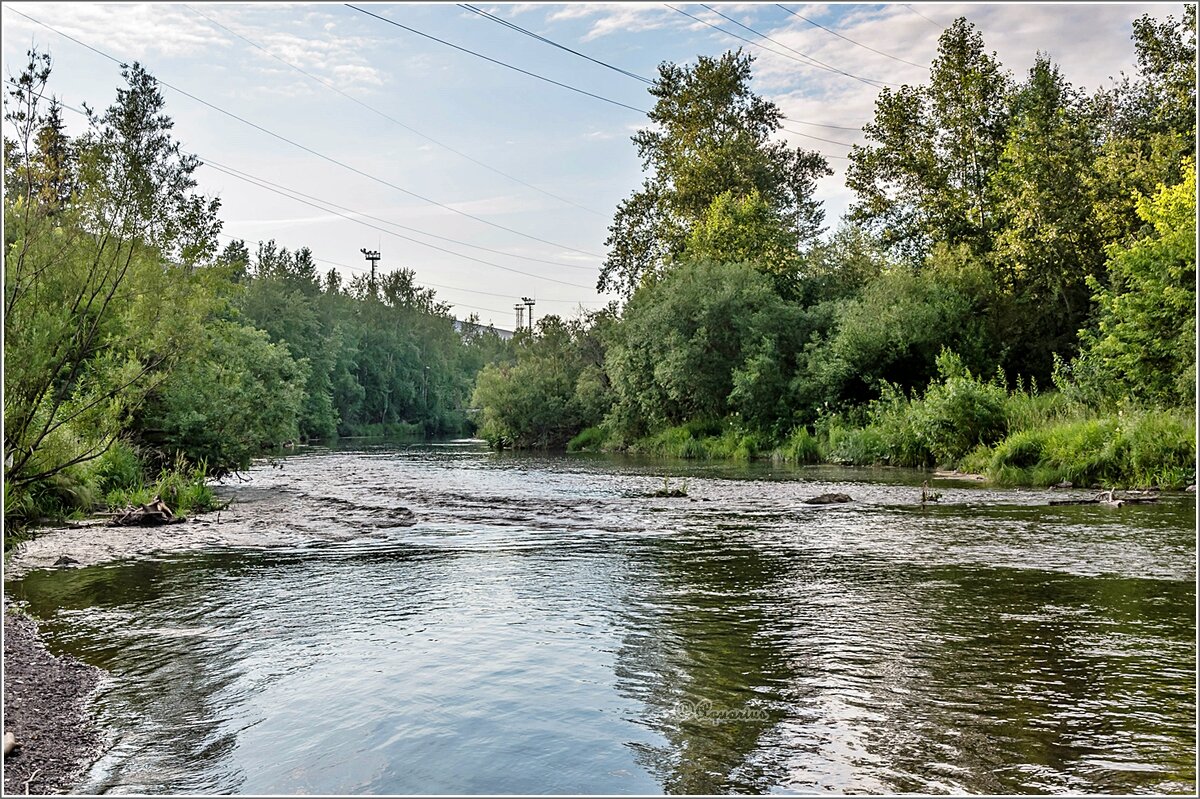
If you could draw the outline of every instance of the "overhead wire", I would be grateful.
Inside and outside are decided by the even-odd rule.
[[[909,11],[925,20],[940,30],[944,30],[944,26],[936,22],[915,9],[909,4],[900,4],[905,8],[909,10]]]
[[[379,217],[351,208],[339,205],[323,198],[312,196],[294,188],[275,183],[269,180],[217,162],[197,156],[207,163],[232,171],[249,178],[260,181],[281,190],[286,191],[301,197],[323,203],[351,214],[442,241],[521,260],[542,263],[558,267],[594,271],[599,267],[576,264],[567,264],[531,256],[522,256],[444,236],[428,232]]]
[[[468,4],[459,3],[459,7],[471,11],[506,27],[531,37],[539,41],[570,53],[615,71],[621,74],[647,84],[653,84],[652,80],[615,65],[594,58],[541,35]],[[811,122],[784,116],[784,119],[800,124],[846,130],[860,131],[862,126],[854,127]],[[844,146],[852,145],[785,128],[789,132],[817,140]],[[638,109],[641,113],[647,114],[650,112]]]
[[[840,33],[829,28],[781,4],[776,4],[778,8],[811,24],[816,27],[855,45],[893,60],[929,71],[929,67],[886,53],[870,46],[849,38]]]
[[[194,95],[156,76],[156,82],[209,108],[328,162],[380,184],[467,218],[522,237],[562,249],[596,257],[603,257],[598,254],[529,234],[474,215],[427,197],[328,156]],[[10,9],[15,13],[121,66],[125,66],[124,62],[92,46],[16,9]]]
[[[272,58],[377,115],[409,131],[415,135],[492,172],[556,200],[588,212],[604,216],[600,212],[548,191],[486,163],[443,142],[405,123],[352,95],[320,77],[279,56],[266,47],[235,31],[204,13],[184,3],[184,8],[205,19],[211,24],[251,45]]]
[[[352,221],[383,233],[449,254],[454,256],[537,279],[559,283],[577,288],[592,289],[592,286],[573,283],[555,278],[519,270],[433,245],[365,222],[347,214],[338,212],[335,208],[341,208],[353,214],[360,213],[298,192],[293,192],[309,199],[302,199],[289,193],[294,191],[262,179],[206,159],[197,153],[185,151],[181,148],[180,153],[198,158],[201,166],[207,167],[305,205]],[[86,112],[54,98],[59,105],[80,115],[87,116]],[[547,301],[576,303],[584,301],[552,299]],[[440,286],[444,288],[467,291],[473,290],[454,287]],[[19,86],[14,81],[5,80],[12,85]]]
[[[663,4],[668,8],[693,20],[729,36],[776,55],[784,57],[811,68],[842,75],[876,88],[888,85],[899,85],[877,80],[864,78],[829,65],[777,41],[701,3],[701,7],[763,38],[789,50],[804,58],[800,58],[773,49],[721,27],[702,18],[669,4]]]
[[[592,57],[540,35],[523,27],[466,3],[459,3],[458,6],[499,24],[567,52],[646,84],[653,84],[653,80],[607,62]]]
[[[460,253],[395,232],[323,205],[297,197],[253,179],[232,172],[208,162],[203,165],[229,176],[250,183],[273,193],[287,197],[295,201],[373,229],[385,234],[460,258],[518,274],[574,287],[588,289],[593,288],[587,285],[574,283],[547,276],[539,275]]]
[[[498,60],[415,29],[385,17],[347,3],[346,7],[386,23],[477,57],[503,67],[513,70],[542,81],[550,83],[583,95],[642,114],[647,112],[629,104],[572,86],[547,77]]]

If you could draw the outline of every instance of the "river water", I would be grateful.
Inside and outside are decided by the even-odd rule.
[[[235,503],[221,514],[153,531],[60,530],[34,541],[9,563],[6,590],[40,620],[52,646],[107,670],[91,709],[110,743],[79,789],[90,793],[885,793],[1194,792],[1196,739],[1195,506],[1193,495],[1166,496],[1156,505],[1047,507],[1062,492],[988,489],[968,482],[936,481],[940,502],[920,505],[921,472],[646,461],[600,456],[498,456],[466,441],[417,446],[352,444],[299,452],[220,489]],[[849,505],[807,506],[801,500],[830,490],[851,494]],[[686,498],[648,499],[666,475]],[[62,553],[83,561],[79,567],[48,567]]]

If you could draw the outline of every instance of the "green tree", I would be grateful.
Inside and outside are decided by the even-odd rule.
[[[489,364],[479,373],[472,399],[472,405],[480,410],[479,433],[495,448],[541,449],[561,447],[583,428],[600,424],[611,403],[611,392],[602,368],[606,337],[614,318],[610,309],[587,313],[575,320],[566,321],[553,314],[539,320],[537,334],[519,333],[512,343],[516,361]]]
[[[297,422],[304,398],[307,364],[293,360],[284,346],[271,344],[265,332],[229,321],[215,319],[207,325],[203,336],[194,343],[196,357],[184,361],[150,397],[137,416],[138,443],[145,449],[158,451],[160,462],[171,463],[179,453],[194,463],[204,462],[213,476],[248,467],[265,445],[276,445],[298,438]]]
[[[611,248],[598,280],[599,291],[616,291],[629,298],[645,277],[655,275],[684,252],[692,229],[704,221],[717,198],[728,191],[731,201],[749,197],[777,222],[776,232],[785,234],[784,248],[792,250],[819,232],[824,212],[813,197],[817,178],[831,173],[823,156],[816,152],[793,149],[769,138],[781,128],[782,112],[772,103],[754,94],[749,87],[753,58],[740,50],[715,58],[701,56],[693,68],[664,62],[650,92],[657,100],[649,116],[652,125],[632,136],[647,175],[642,187],[618,205],[606,244]]]
[[[849,218],[879,234],[885,244],[918,263],[936,243],[967,244],[977,256],[990,252],[995,234],[1004,224],[992,178],[999,165],[1007,134],[1010,79],[994,55],[986,54],[982,37],[965,18],[959,18],[942,34],[928,85],[882,89],[876,101],[875,119],[863,128],[871,144],[852,147],[846,183],[858,195]]]
[[[790,319],[786,304],[774,290],[769,277],[745,265],[706,261],[679,263],[659,280],[641,286],[626,306],[623,319],[609,348],[605,365],[615,393],[613,423],[625,436],[637,436],[661,427],[695,419],[720,420],[743,406],[759,408],[763,399],[753,390],[751,373],[776,377],[788,371],[785,364],[779,366],[779,331]],[[739,390],[731,403],[736,384]]]
[[[1193,407],[1195,386],[1196,260],[1195,226],[1196,218],[1196,162],[1190,158],[1182,164],[1183,181],[1173,186],[1161,186],[1155,195],[1138,199],[1138,214],[1150,230],[1132,244],[1115,244],[1108,248],[1110,285],[1104,286],[1093,278],[1090,282],[1099,308],[1097,330],[1082,331],[1084,348],[1082,373],[1090,375],[1102,394],[1113,399],[1129,398],[1173,406]]]
[[[1143,224],[1137,209],[1136,196],[1153,194],[1159,184],[1173,185],[1183,179],[1178,170],[1184,158],[1195,155],[1196,77],[1196,5],[1185,5],[1180,19],[1169,16],[1161,23],[1145,14],[1134,23],[1133,37],[1138,70],[1110,90],[1098,92],[1093,101],[1096,121],[1102,136],[1102,150],[1095,163],[1093,178],[1096,217],[1106,243],[1135,237]]]
[[[5,472],[6,482],[18,490],[102,455],[116,438],[129,414],[162,377],[185,356],[212,299],[194,269],[214,252],[218,202],[195,193],[197,160],[180,154],[154,80],[137,63],[123,71],[127,84],[103,116],[89,112],[91,130],[74,142],[65,142],[56,110],[44,114],[41,99],[50,73],[49,59],[31,52],[28,67],[16,83],[6,115],[18,138],[6,142],[5,185],[5,450],[12,455]]]
[[[1053,353],[1069,356],[1075,352],[1077,333],[1091,309],[1086,279],[1103,271],[1103,252],[1088,179],[1098,149],[1083,96],[1069,85],[1048,58],[1039,54],[1026,82],[1014,93],[1013,116],[1001,162],[993,177],[1004,227],[996,234],[993,258],[1000,282],[1012,297],[1002,337],[1009,343],[1009,370],[1046,379],[1051,375]]]

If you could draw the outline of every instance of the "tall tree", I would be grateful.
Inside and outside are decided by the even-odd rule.
[[[1053,353],[1067,357],[1074,352],[1077,333],[1090,309],[1090,292],[1085,280],[1103,270],[1103,246],[1093,210],[1094,199],[1088,179],[1098,148],[1084,96],[1071,86],[1045,55],[1039,54],[1026,80],[1013,95],[1013,116],[1000,164],[992,178],[1003,228],[996,234],[994,257],[999,280],[1012,297],[1005,339],[1009,342],[1009,362],[1043,379],[1051,374]]]
[[[13,454],[5,473],[6,482],[20,489],[104,454],[120,431],[125,417],[183,354],[207,310],[208,299],[192,276],[192,269],[214,251],[218,202],[194,192],[196,159],[181,155],[154,79],[135,63],[123,71],[127,86],[102,116],[89,112],[91,131],[67,146],[55,107],[46,114],[41,103],[50,71],[49,59],[31,52],[28,67],[16,83],[6,117],[19,137],[4,149],[15,157],[6,164],[6,178],[17,191],[5,193],[5,450]],[[70,175],[71,193],[63,187],[63,174]],[[64,156],[69,151],[74,162],[68,170]]]
[[[819,232],[824,213],[813,196],[817,178],[831,173],[822,154],[791,147],[770,137],[780,129],[783,113],[772,103],[753,93],[749,86],[753,57],[739,50],[717,58],[701,57],[693,68],[664,62],[649,92],[658,99],[648,117],[652,125],[632,136],[647,174],[643,186],[619,205],[606,244],[611,248],[598,280],[599,291],[616,291],[629,298],[645,277],[657,274],[671,260],[683,254],[691,230],[704,219],[717,197],[727,192],[735,201],[755,197],[780,221],[793,249]]]
[[[863,129],[873,144],[852,147],[846,183],[859,197],[851,209],[850,219],[879,233],[885,243],[917,262],[929,253],[934,243],[967,244],[976,255],[989,252],[1002,222],[992,177],[1000,162],[1008,127],[1007,101],[1011,82],[994,55],[987,55],[981,35],[965,18],[959,18],[942,34],[928,85],[883,89],[876,102],[875,119]]]
[[[1134,76],[1125,76],[1115,88],[1097,93],[1094,99],[1096,122],[1102,134],[1102,149],[1094,168],[1095,213],[1106,241],[1131,240],[1144,224],[1138,213],[1136,197],[1152,195],[1159,184],[1174,185],[1182,179],[1178,169],[1185,158],[1196,155],[1196,5],[1186,5],[1181,19],[1170,16],[1160,23],[1146,14],[1134,23],[1133,38],[1138,68]]]

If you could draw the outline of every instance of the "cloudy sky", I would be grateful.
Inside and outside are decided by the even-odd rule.
[[[852,198],[844,186],[845,156],[869,118],[880,86],[925,82],[941,31],[959,15],[969,18],[1010,73],[1022,77],[1039,51],[1047,52],[1075,85],[1094,91],[1134,67],[1130,23],[1143,14],[1180,16],[1181,4],[783,4],[452,4],[235,4],[11,3],[3,5],[3,56],[7,78],[18,74],[31,44],[53,55],[51,90],[68,106],[107,107],[121,82],[119,62],[139,61],[161,82],[178,141],[207,164],[197,172],[203,192],[220,197],[226,236],[312,249],[322,269],[336,269],[348,278],[366,267],[360,248],[380,250],[382,269],[409,267],[462,317],[471,313],[510,329],[518,297],[535,297],[537,316],[598,307],[608,300],[594,289],[612,211],[642,180],[631,136],[652,102],[645,82],[663,61],[686,62],[741,46],[756,55],[754,88],[784,110],[787,142],[826,153],[835,173],[818,186],[829,228],[835,228]],[[587,60],[501,23],[510,23],[611,66]],[[71,132],[81,132],[81,117],[67,111]],[[496,60],[571,88],[513,71]]]

